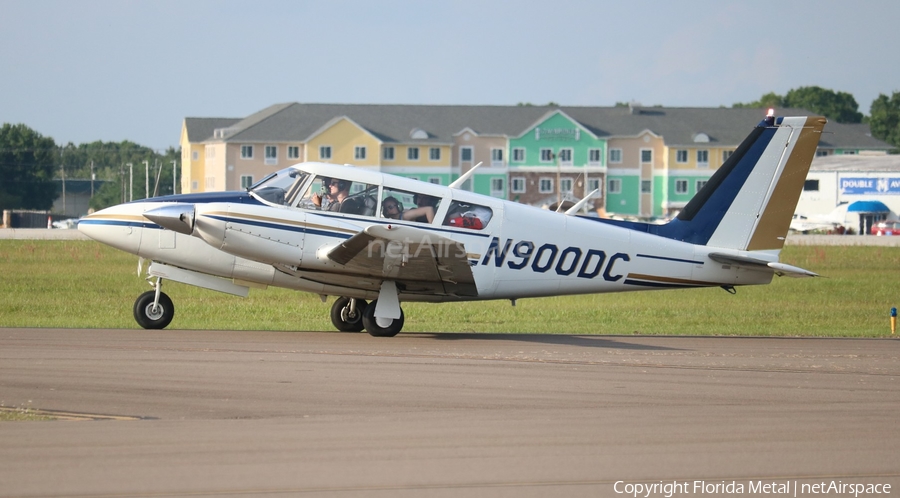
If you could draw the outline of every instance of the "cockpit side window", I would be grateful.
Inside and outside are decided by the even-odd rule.
[[[460,201],[453,201],[443,222],[442,225],[476,230],[480,230],[487,226],[492,217],[492,209],[486,206],[479,205]]]
[[[313,179],[309,187],[300,199],[298,207],[305,209],[327,211],[367,216],[374,216],[376,212],[378,185],[374,185],[342,179],[322,176],[320,175]]]
[[[381,216],[385,218],[420,222],[425,223],[432,223],[441,201],[441,198],[409,191],[385,187],[383,192],[380,210]]]

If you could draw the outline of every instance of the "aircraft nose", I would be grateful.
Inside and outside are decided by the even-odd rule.
[[[165,228],[182,234],[191,235],[194,229],[195,215],[195,208],[193,204],[176,203],[149,210],[143,213],[144,217]]]
[[[94,240],[133,254],[138,254],[143,231],[142,227],[146,222],[135,210],[137,209],[134,203],[110,207],[87,216],[79,221],[78,230]]]

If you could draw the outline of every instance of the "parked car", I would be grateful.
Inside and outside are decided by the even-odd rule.
[[[871,230],[871,234],[881,236],[900,235],[900,221],[887,221],[883,222],[879,222],[872,226]]]

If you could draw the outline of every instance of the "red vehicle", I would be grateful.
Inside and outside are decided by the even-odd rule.
[[[881,236],[900,235],[900,221],[886,221],[880,222],[872,226],[871,230],[871,234]]]

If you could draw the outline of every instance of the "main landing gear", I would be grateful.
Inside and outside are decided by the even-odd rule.
[[[337,329],[344,332],[358,332],[364,329],[371,335],[375,337],[392,337],[398,334],[402,329],[405,319],[402,309],[400,311],[400,317],[395,319],[374,317],[378,299],[366,304],[366,300],[345,297],[339,297],[334,303],[331,309],[331,321]]]
[[[161,292],[162,283],[162,279],[157,277],[156,282],[150,282],[155,290],[148,291],[140,295],[135,302],[133,310],[135,321],[145,329],[162,329],[169,325],[174,316],[174,306],[172,301],[167,294]]]

